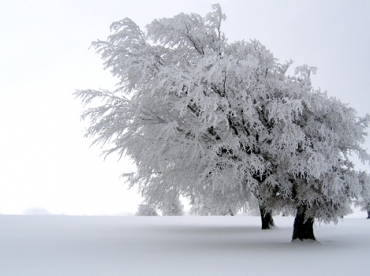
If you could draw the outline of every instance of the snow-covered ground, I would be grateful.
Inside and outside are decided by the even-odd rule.
[[[126,217],[122,216],[110,217],[46,216],[4,216],[0,217],[0,275],[9,276],[51,276],[64,275],[89,276],[100,275],[104,276],[127,275],[303,275],[369,275],[368,262],[370,255],[370,221],[363,218],[346,218],[337,225],[315,224],[315,234],[319,242],[291,242],[293,217],[274,217],[277,227],[273,230],[261,231],[259,218],[250,216],[222,217],[196,217],[192,216],[176,217]]]

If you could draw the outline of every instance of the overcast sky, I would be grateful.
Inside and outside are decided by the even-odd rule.
[[[89,147],[91,141],[83,137],[86,124],[79,120],[83,107],[72,96],[75,89],[100,88],[113,89],[116,82],[103,67],[100,58],[89,46],[95,39],[105,39],[109,34],[109,25],[128,16],[143,28],[155,18],[170,17],[181,12],[192,12],[204,15],[209,12],[214,1],[202,0],[168,1],[150,0],[146,1],[104,0],[74,1],[70,0],[55,1],[51,0],[0,0],[0,170],[0,214],[21,214],[28,208],[45,208],[48,212],[56,214],[87,215],[117,214],[136,211],[141,200],[135,189],[127,192],[127,186],[119,175],[134,169],[129,160],[118,161],[114,155],[104,161],[100,154],[100,147]],[[370,112],[370,16],[370,1],[363,0],[341,1],[304,1],[294,0],[268,1],[227,0],[219,2],[227,18],[223,25],[223,30],[229,41],[256,39],[262,43],[281,61],[293,59],[295,66],[306,64],[318,67],[317,75],[313,76],[313,84],[358,110],[359,116]],[[369,139],[365,146],[370,148]]]

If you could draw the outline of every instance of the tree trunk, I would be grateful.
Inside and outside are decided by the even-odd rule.
[[[261,206],[259,207],[260,211],[262,226],[262,230],[270,229],[274,227],[275,226],[274,223],[272,215],[272,211],[267,209],[266,208],[265,206]]]
[[[369,219],[370,219],[370,210],[367,210],[368,217],[366,218]]]
[[[314,218],[312,217],[307,217],[306,219],[306,214],[307,206],[303,205],[299,205],[301,206],[298,206],[296,216],[294,221],[293,232],[292,241],[296,240],[298,239],[302,241],[305,240],[311,240],[316,241],[313,230]]]

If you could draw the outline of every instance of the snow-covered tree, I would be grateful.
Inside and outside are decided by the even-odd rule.
[[[272,182],[278,183],[275,187],[280,197],[284,197],[290,199],[281,201],[276,198],[270,198],[271,202],[276,201],[275,209],[280,204],[289,205],[297,209],[296,219],[294,224],[293,239],[315,239],[313,232],[313,226],[314,218],[325,222],[336,221],[350,212],[353,199],[358,198],[369,188],[369,183],[365,181],[360,181],[359,172],[355,171],[354,166],[350,159],[352,153],[356,154],[362,162],[369,161],[369,156],[361,145],[365,141],[366,129],[370,120],[368,114],[365,118],[357,117],[356,111],[334,98],[328,98],[326,94],[319,91],[312,91],[302,96],[304,109],[296,121],[303,132],[305,139],[303,143],[299,145],[294,154],[288,160],[278,163],[278,171],[283,171],[283,175],[272,175]],[[311,86],[310,77],[311,68],[304,66],[299,68],[302,77],[293,80],[302,85]]]
[[[95,138],[94,143],[113,145],[105,154],[116,152],[121,156],[125,155],[134,160],[138,172],[127,175],[130,186],[138,186],[146,201],[159,208],[169,204],[174,195],[182,195],[198,206],[204,206],[214,212],[235,211],[243,207],[253,194],[259,201],[263,226],[267,228],[273,225],[271,210],[275,208],[294,208],[306,219],[313,217],[329,221],[344,213],[343,209],[349,198],[353,196],[352,183],[348,184],[351,192],[345,193],[345,181],[352,173],[347,160],[346,150],[358,152],[366,160],[366,155],[359,146],[363,133],[358,133],[367,124],[356,121],[355,115],[333,100],[327,100],[322,93],[312,91],[309,73],[314,69],[304,66],[296,68],[298,76],[290,77],[285,74],[291,63],[279,63],[267,49],[258,41],[228,43],[221,29],[221,23],[225,18],[219,5],[213,5],[214,11],[203,17],[196,14],[180,14],[173,17],[155,20],[143,31],[131,20],[127,18],[112,24],[111,28],[114,33],[106,40],[92,43],[105,61],[105,68],[120,80],[115,91],[97,90],[80,90],[75,93],[86,105],[99,98],[104,104],[85,110],[83,117],[92,120],[86,136]],[[349,197],[339,207],[340,211],[332,213],[335,208],[320,209],[312,206],[331,205],[337,202],[331,192],[337,189],[342,197]],[[349,134],[338,130],[343,118],[348,125]]]
[[[105,60],[105,64],[120,81],[118,88],[115,92],[86,90],[76,92],[87,104],[94,98],[100,98],[107,103],[99,108],[87,110],[84,115],[92,119],[92,126],[88,131],[88,136],[97,136],[96,142],[104,143],[113,139],[116,146],[107,153],[115,151],[130,156],[136,163],[139,172],[130,179],[132,185],[138,184],[145,197],[155,196],[146,190],[168,191],[171,185],[175,185],[184,195],[190,197],[209,187],[224,193],[226,189],[233,190],[238,189],[246,195],[255,188],[272,166],[265,157],[265,151],[259,146],[269,141],[271,148],[280,143],[279,139],[271,138],[274,125],[277,133],[284,131],[284,121],[299,113],[300,109],[300,100],[285,87],[284,75],[287,65],[278,64],[271,53],[257,41],[227,44],[224,35],[219,31],[223,17],[220,7],[216,5],[214,11],[203,18],[194,14],[189,15],[181,14],[170,19],[154,20],[147,28],[147,33],[142,32],[129,18],[111,25],[115,33],[105,42],[99,41],[94,44]],[[275,117],[281,117],[282,124],[270,124]],[[281,100],[283,94],[289,101]]]

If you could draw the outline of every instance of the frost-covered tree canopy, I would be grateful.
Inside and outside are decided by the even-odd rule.
[[[171,206],[171,198],[177,204],[179,195],[187,197],[194,204],[203,205],[220,213],[238,210],[244,206],[252,194],[267,208],[296,208],[302,205],[309,211],[311,216],[327,221],[335,220],[347,212],[352,199],[360,196],[363,186],[349,158],[349,153],[356,153],[363,162],[370,159],[361,146],[370,117],[358,118],[355,111],[333,98],[311,87],[310,75],[317,69],[306,65],[297,67],[294,77],[286,74],[291,62],[281,63],[258,41],[238,41],[229,43],[221,29],[222,21],[226,19],[219,5],[214,5],[212,12],[203,17],[196,14],[180,14],[170,18],[156,19],[142,30],[128,17],[111,25],[112,33],[106,41],[97,41],[92,44],[103,58],[105,67],[119,80],[116,91],[96,90],[78,90],[75,95],[88,105],[95,99],[101,100],[101,104],[86,110],[82,116],[91,120],[91,126],[87,131],[86,136],[95,138],[94,143],[111,145],[106,154],[115,152],[133,159],[138,171],[128,176],[130,186],[137,185],[148,203],[157,206]]]

